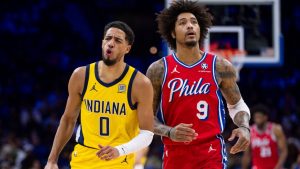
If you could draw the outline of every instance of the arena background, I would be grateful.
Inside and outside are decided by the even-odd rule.
[[[72,1],[44,0],[31,0],[25,1],[5,0],[0,2],[0,65],[1,69],[0,98],[0,168],[6,169],[13,168],[42,168],[46,162],[59,121],[64,109],[67,97],[67,84],[72,71],[77,67],[99,60],[101,53],[101,39],[103,35],[103,28],[106,23],[115,20],[122,20],[129,24],[133,29],[136,35],[135,42],[131,52],[125,58],[126,62],[145,73],[149,64],[165,55],[165,46],[157,32],[157,24],[155,20],[155,14],[164,8],[165,4],[164,0],[147,0],[143,1],[135,0]],[[239,84],[242,95],[250,108],[259,102],[268,105],[271,110],[269,115],[271,120],[282,125],[287,138],[289,154],[284,167],[289,168],[298,160],[300,166],[300,127],[299,123],[300,115],[299,91],[300,69],[299,59],[300,55],[299,41],[300,37],[300,1],[292,0],[282,0],[280,9],[281,15],[281,29],[284,39],[283,61],[281,66],[244,67],[241,71]],[[161,168],[161,158],[162,148],[160,137],[155,137],[148,154],[146,169],[156,169]],[[74,136],[61,154],[59,161],[60,168],[68,168],[69,154],[74,144]],[[236,169],[240,167],[240,154],[233,156],[229,155],[229,168]],[[231,120],[227,117],[227,127],[223,137],[228,138],[229,131],[234,127]],[[228,149],[234,143],[227,142]]]

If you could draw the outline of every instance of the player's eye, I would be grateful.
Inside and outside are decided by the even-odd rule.
[[[190,21],[193,23],[191,24],[197,24],[199,23],[195,20]]]
[[[182,25],[183,25],[187,22],[184,21],[181,21],[177,24]]]
[[[104,40],[110,40],[112,38],[110,37],[105,37]]]

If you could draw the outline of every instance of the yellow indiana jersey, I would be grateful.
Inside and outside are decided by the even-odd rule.
[[[99,77],[98,68],[99,62],[90,64],[86,68],[86,72],[85,83],[82,95],[81,111],[80,116],[81,123],[77,130],[76,137],[77,144],[78,143],[86,148],[93,149],[99,149],[98,144],[105,146],[116,146],[128,142],[138,134],[139,130],[138,118],[137,114],[136,107],[131,101],[131,96],[132,84],[137,72],[133,67],[126,65],[124,71],[120,77],[111,83],[104,83]],[[115,161],[123,161],[125,156],[124,157],[120,157]],[[133,164],[133,154],[129,157],[131,163]],[[109,162],[98,159],[99,162],[109,164]],[[76,145],[72,157],[72,162],[75,158],[74,154],[76,150]],[[96,157],[96,154],[91,154]]]

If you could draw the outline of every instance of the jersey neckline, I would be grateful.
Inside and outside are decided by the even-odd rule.
[[[100,79],[99,74],[98,68],[99,62],[100,61],[96,62],[95,69],[95,75],[98,82],[102,85],[106,87],[110,87],[120,82],[125,76],[129,69],[129,65],[127,63],[122,74],[115,80],[109,83],[104,82]]]
[[[200,63],[206,58],[207,54],[206,52],[203,53],[202,58],[198,60],[198,61],[191,65],[188,65],[179,60],[179,59],[175,53],[174,51],[172,54],[172,55],[176,62],[183,66],[187,68],[192,68],[196,66]]]

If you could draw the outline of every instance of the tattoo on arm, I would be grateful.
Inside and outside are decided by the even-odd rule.
[[[153,107],[154,112],[156,116],[156,114],[158,110],[161,94],[161,86],[162,84],[164,71],[163,62],[162,60],[159,60],[151,64],[146,73],[146,75],[150,80],[152,84],[154,92]]]
[[[250,118],[247,112],[241,111],[237,113],[234,118],[234,122],[238,127],[243,126],[249,128],[249,122]]]
[[[156,116],[156,115],[158,111],[161,98],[161,90],[164,72],[164,67],[163,60],[161,59],[151,64],[147,71],[146,76],[150,79],[153,86],[154,91],[153,106],[154,113],[155,117],[154,126],[154,133],[163,136],[167,136],[168,130],[169,132],[170,127],[165,125],[160,122]]]
[[[219,86],[224,97],[227,103],[233,105],[239,101],[241,97],[240,91],[238,86],[236,82],[236,73],[235,69],[231,63],[223,58],[217,58],[216,67],[216,73],[218,81]]]
[[[157,117],[155,117],[154,124],[154,132],[155,134],[163,136],[168,137],[168,133],[171,128],[171,127],[165,125],[160,122]]]
[[[230,62],[223,58],[217,58],[216,67],[216,72],[219,86],[224,97],[227,103],[231,105],[235,105],[241,98],[241,94],[238,86],[236,82],[236,71],[232,64]],[[240,127],[241,126],[249,127],[249,122],[250,118],[247,112],[241,111],[236,114],[233,121],[236,125]]]

